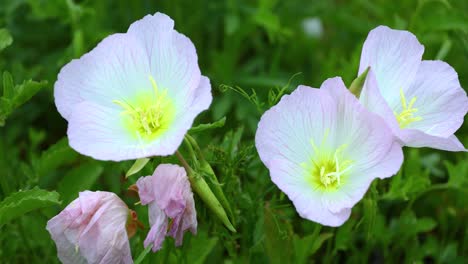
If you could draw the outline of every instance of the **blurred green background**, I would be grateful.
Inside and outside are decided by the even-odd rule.
[[[45,223],[85,189],[113,191],[137,211],[141,221],[148,225],[146,207],[133,205],[138,200],[127,192],[127,188],[137,180],[137,175],[125,180],[123,176],[133,162],[98,162],[78,154],[68,147],[66,139],[66,123],[57,112],[53,100],[53,85],[59,70],[63,65],[89,51],[107,35],[117,32],[125,32],[130,24],[148,14],[164,12],[174,19],[176,29],[190,38],[196,46],[202,73],[211,79],[214,98],[211,108],[198,118],[194,124],[213,122],[225,116],[227,120],[224,127],[194,134],[216,172],[234,211],[237,233],[231,234],[207,211],[202,202],[196,199],[199,225],[198,235],[186,234],[182,248],[175,248],[172,239],[167,239],[161,252],[147,255],[143,263],[307,263],[468,263],[468,154],[446,152],[429,149],[405,149],[405,162],[399,174],[389,179],[375,181],[365,197],[353,210],[350,220],[340,228],[328,228],[300,218],[285,195],[270,180],[267,170],[260,161],[254,146],[254,134],[261,114],[279,99],[283,92],[290,93],[299,83],[317,87],[328,77],[342,76],[346,84],[350,84],[357,72],[362,44],[370,30],[380,24],[413,32],[425,47],[424,59],[442,59],[457,69],[462,87],[468,88],[468,0],[450,1],[388,1],[384,0],[320,1],[233,0],[227,1],[194,0],[190,1],[140,1],[110,0],[106,1],[38,0],[0,0],[0,71],[4,72],[1,91],[14,85],[18,96],[7,101],[8,94],[0,92],[0,123],[5,123],[0,130],[0,263],[58,263],[55,246],[45,228]],[[143,250],[143,241],[148,230],[141,230],[131,239],[132,255],[136,258]],[[172,157],[153,159],[142,175],[149,175],[157,164],[163,162],[178,162]],[[468,146],[468,123],[456,133],[464,145]],[[26,196],[18,190],[26,190],[33,198]]]

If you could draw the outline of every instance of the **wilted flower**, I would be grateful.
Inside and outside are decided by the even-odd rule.
[[[256,134],[256,146],[261,159],[269,170],[272,181],[291,199],[300,215],[305,218],[329,226],[339,226],[349,218],[352,207],[362,198],[373,179],[390,177],[397,172],[402,163],[403,157],[401,146],[396,142],[390,130],[380,117],[366,110],[359,102],[345,87],[341,78],[332,78],[323,83],[320,90],[300,85],[291,95],[284,95],[280,102],[262,115]]]
[[[97,192],[86,191],[80,192],[79,197],[70,204],[61,212],[47,223],[47,229],[56,243],[58,256],[62,263],[98,263],[103,264],[126,263],[133,263],[130,250],[128,238],[126,230],[126,223],[129,211],[125,203],[113,193],[97,191]]]
[[[383,117],[394,133],[406,146],[417,147],[429,147],[453,151],[464,151],[464,147],[454,135],[455,131],[462,125],[464,117],[468,110],[468,98],[465,91],[461,87],[457,74],[451,66],[442,61],[421,61],[424,48],[413,34],[407,31],[394,30],[384,26],[380,26],[370,32],[364,44],[362,52],[359,73],[364,72],[366,68],[370,66],[368,77],[361,94],[360,100],[367,108]]]
[[[56,106],[61,115],[68,121],[68,134],[70,145],[80,153],[102,160],[128,160],[157,155],[169,155],[175,152],[187,131],[192,125],[194,118],[202,111],[208,108],[212,99],[209,79],[201,75],[194,45],[188,38],[174,30],[174,21],[164,14],[157,13],[153,16],[149,15],[131,25],[127,33],[110,35],[90,52],[64,66],[58,76],[54,93]]]
[[[161,164],[156,169],[153,175],[140,178],[137,182],[138,191],[142,205],[149,204],[149,220],[151,228],[144,242],[145,247],[152,244],[153,253],[160,249],[164,240],[166,235],[172,236],[175,240],[176,246],[180,246],[183,241],[183,235],[185,231],[189,230],[195,235],[197,231],[197,223],[195,206],[193,196],[187,176],[186,171],[182,167],[171,164]]]

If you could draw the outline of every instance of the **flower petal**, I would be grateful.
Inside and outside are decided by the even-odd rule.
[[[311,138],[322,140],[327,132],[331,132],[335,131],[333,122],[335,113],[333,106],[332,98],[316,89],[301,85],[290,95],[283,96],[278,104],[264,113],[258,125],[255,140],[256,147],[262,161],[269,168],[272,164],[272,160],[285,159],[299,165],[307,161],[313,155],[313,151],[305,146],[311,146]]]
[[[293,202],[298,212],[302,216],[325,225],[337,226],[342,224],[350,216],[350,208],[361,199],[368,188],[372,180],[378,177],[387,177],[393,175],[400,168],[403,158],[402,150],[382,118],[370,112],[361,105],[355,96],[348,91],[340,78],[330,78],[323,83],[320,90],[301,86],[289,96],[284,96],[278,104],[269,110],[263,115],[256,133],[256,146],[261,159],[269,169],[272,180]],[[342,181],[335,190],[323,190],[310,183],[311,172],[307,167],[308,163],[316,158],[333,155],[327,150],[339,151],[344,160],[349,160],[352,165],[348,173],[344,174]],[[321,144],[319,148],[311,145]],[[324,154],[319,153],[323,147]]]
[[[407,31],[395,30],[389,28],[385,26],[379,26],[370,32],[364,44],[362,51],[359,72],[360,75],[369,65],[374,72],[376,76],[382,96],[388,103],[391,109],[400,103],[399,96],[400,89],[406,90],[411,84],[415,76],[421,61],[424,48],[413,34]]]
[[[125,226],[128,214],[128,207],[115,194],[107,192],[92,192],[86,191],[80,193],[79,197],[64,209],[61,213],[50,220],[47,224],[47,229],[56,243],[58,256],[62,263],[133,263],[129,244]]]
[[[127,34],[135,37],[142,43],[145,50],[149,57],[149,64],[151,72],[158,86],[164,89],[168,89],[169,96],[177,101],[178,106],[186,105],[186,103],[192,101],[195,95],[195,91],[199,85],[201,76],[200,70],[198,66],[198,60],[195,48],[190,39],[174,30],[174,21],[167,15],[160,13],[153,15],[147,15],[142,19],[135,22],[129,27]]]
[[[403,153],[400,145],[396,140],[391,131],[382,118],[377,115],[370,112],[361,105],[355,96],[348,91],[340,78],[334,78],[326,80],[322,85],[321,89],[329,92],[332,97],[337,101],[338,110],[336,131],[337,143],[337,147],[346,143],[347,147],[343,149],[342,155],[353,161],[352,166],[348,175],[342,179],[343,182],[337,191],[324,193],[322,200],[328,209],[334,213],[339,212],[345,208],[351,208],[363,197],[371,183],[376,178],[385,178],[394,175],[399,169],[403,161]]]
[[[142,205],[146,205],[154,201],[155,198],[153,185],[153,181],[151,176],[147,176],[145,177],[141,177],[137,180],[136,185],[138,189],[138,192],[140,200]]]
[[[310,185],[299,176],[304,174],[303,168],[285,159],[273,159],[269,168],[272,181],[284,192],[293,203],[299,215],[302,217],[327,226],[340,226],[348,219],[351,213],[350,208],[343,209],[335,213],[330,210],[326,206],[322,201],[322,193],[312,189]]]
[[[362,91],[360,95],[359,100],[368,110],[378,115],[385,120],[386,124],[391,128],[392,132],[397,136],[400,132],[400,128],[395,116],[392,110],[382,96],[373,70],[370,69],[363,87]]]
[[[55,83],[54,95],[57,108],[60,113],[65,119],[69,120],[73,109],[78,103],[85,101],[93,102],[111,108],[122,109],[112,101],[116,100],[124,100],[134,97],[134,94],[142,90],[147,90],[151,91],[152,87],[149,79],[150,74],[150,70],[146,53],[139,42],[134,38],[125,34],[115,34],[109,36],[99,43],[97,47],[80,58],[73,60],[62,68]]]
[[[423,61],[419,69],[415,80],[406,93],[407,98],[417,98],[413,106],[419,110],[415,113],[422,118],[421,120],[410,124],[407,128],[417,129],[433,136],[448,137],[451,135],[462,125],[464,117],[468,111],[468,98],[465,91],[461,87],[456,71],[449,65],[442,61]]]
[[[452,135],[446,138],[444,137],[440,137],[429,135],[421,131],[414,129],[405,129],[402,133],[402,139],[408,147],[429,147],[449,151],[467,151],[463,145],[456,137],[457,136]]]
[[[121,114],[120,110],[106,107],[93,103],[85,102],[76,105],[70,118],[67,132],[70,146],[80,153],[87,155],[99,160],[107,160],[120,161],[159,155],[162,156],[173,154],[180,144],[194,117],[193,112],[182,118],[167,131],[150,143],[144,140],[135,139],[122,123]]]
[[[177,165],[169,164],[160,164],[156,169],[153,175],[153,184],[155,199],[159,207],[163,210],[168,217],[173,218],[184,212],[186,204],[184,194],[186,190],[190,191],[190,185],[184,168]]]
[[[162,209],[161,211],[156,202],[152,202],[149,206],[148,213],[149,211],[149,221],[151,228],[144,242],[144,246],[145,248],[152,244],[152,251],[155,252],[161,249],[164,240],[167,233],[168,224],[168,220]]]

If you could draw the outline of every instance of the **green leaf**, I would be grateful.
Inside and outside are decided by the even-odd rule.
[[[64,164],[69,163],[73,161],[78,157],[78,153],[76,152],[69,146],[67,137],[63,137],[63,138],[43,152],[38,160],[33,161],[33,165],[36,175],[40,176],[44,175]]]
[[[285,220],[279,219],[280,218],[276,215],[280,213],[272,210],[268,204],[264,206],[264,231],[265,235],[264,242],[265,252],[269,259],[269,263],[289,263],[292,258],[293,241],[292,240],[292,227],[290,223]]]
[[[447,161],[443,163],[446,167],[448,172],[449,179],[448,180],[448,185],[455,188],[464,188],[465,184],[468,182],[468,178],[466,177],[468,174],[468,162],[459,162],[459,163],[455,165]]]
[[[25,191],[20,191],[12,194],[5,199],[0,203],[0,226],[4,225],[5,223],[28,212],[53,205],[57,205],[61,203],[59,200],[59,195],[56,191],[51,192],[37,188]]]
[[[188,250],[183,250],[187,256],[187,263],[200,264],[206,263],[206,259],[216,246],[218,242],[218,238],[216,237],[208,236],[208,234],[204,232],[199,232],[196,236],[192,236],[190,240],[188,246],[189,244]]]
[[[15,88],[15,95],[12,101],[13,101],[13,107],[16,108],[20,106],[26,102],[33,96],[41,89],[46,86],[48,82],[44,81],[38,82],[30,80],[25,80],[21,85],[17,85]]]
[[[320,234],[321,227],[318,223],[313,233],[301,238],[297,235],[294,235],[293,241],[294,245],[295,253],[295,259],[294,263],[310,263],[306,260],[319,250],[325,241],[332,237],[333,237],[333,233],[324,233]]]
[[[58,186],[58,190],[64,202],[67,203],[71,202],[77,196],[80,191],[90,189],[102,173],[104,168],[101,164],[95,161],[92,161],[73,169],[66,174],[60,182]]]
[[[0,51],[1,51],[12,44],[13,40],[13,39],[8,30],[4,28],[3,28],[1,29],[0,30]]]
[[[365,71],[354,80],[353,81],[351,84],[349,88],[349,91],[354,94],[357,98],[359,98],[364,84],[369,70],[370,70],[370,66],[368,67],[367,67]]]
[[[140,158],[142,159],[137,159],[131,167],[126,174],[126,178],[127,178],[132,175],[137,173],[143,169],[145,165],[149,162],[150,159],[148,158]]]
[[[4,70],[3,77],[3,97],[7,99],[12,99],[14,95],[14,83],[12,75],[9,72],[5,71]]]
[[[219,128],[224,126],[225,125],[226,117],[224,117],[212,123],[205,124],[201,124],[197,126],[193,127],[189,130],[189,133],[196,133],[210,129]]]
[[[394,200],[399,199],[408,200],[413,197],[415,197],[420,193],[426,190],[426,189],[430,184],[429,171],[421,166],[419,150],[415,149],[411,149],[406,157],[406,160],[401,171],[390,179],[390,186],[388,192],[384,194],[381,198],[383,199]]]

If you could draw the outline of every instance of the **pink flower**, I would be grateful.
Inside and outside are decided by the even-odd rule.
[[[174,21],[165,14],[157,13],[145,17],[131,24],[126,33],[116,33],[105,38],[92,50],[78,59],[73,60],[61,69],[54,87],[55,103],[59,112],[68,122],[67,134],[70,146],[81,153],[99,160],[131,160],[144,157],[172,155],[178,148],[197,115],[208,108],[212,100],[210,80],[201,74],[195,48],[191,40],[174,29]]]
[[[341,78],[332,78],[325,81],[319,90],[302,85],[289,95],[283,96],[280,102],[264,113],[259,123],[255,139],[256,148],[262,161],[269,170],[271,179],[291,200],[300,216],[323,225],[332,226],[341,226],[350,216],[352,207],[362,199],[374,178],[388,178],[398,172],[403,160],[403,155],[401,147],[381,118],[365,109],[359,102],[346,88]]]
[[[428,147],[452,151],[466,151],[462,144],[454,135],[455,131],[459,129],[468,110],[468,98],[461,86],[456,71],[449,65],[442,61],[421,60],[424,48],[413,34],[407,31],[394,30],[384,26],[379,26],[370,32],[363,46],[360,64],[359,75],[371,66],[359,100],[371,111],[380,115],[391,128],[393,132],[405,146],[416,147]]]
[[[86,191],[80,192],[79,197],[70,204],[61,212],[56,216],[48,221],[46,229],[48,230],[56,244],[59,259],[63,263],[98,263],[102,264],[127,263],[133,263],[130,250],[128,237],[126,230],[126,223],[129,210],[125,203],[113,193],[97,191],[97,192]]]
[[[190,230],[195,235],[197,231],[197,224],[196,213],[193,196],[187,176],[186,171],[180,166],[169,164],[161,164],[156,169],[152,176],[142,177],[136,182],[140,198],[143,205],[149,204],[149,220],[151,228],[144,242],[145,247],[153,243],[152,251],[155,252],[160,249],[166,235],[172,236],[175,240],[176,246],[180,246],[183,241],[183,235],[186,230]]]

